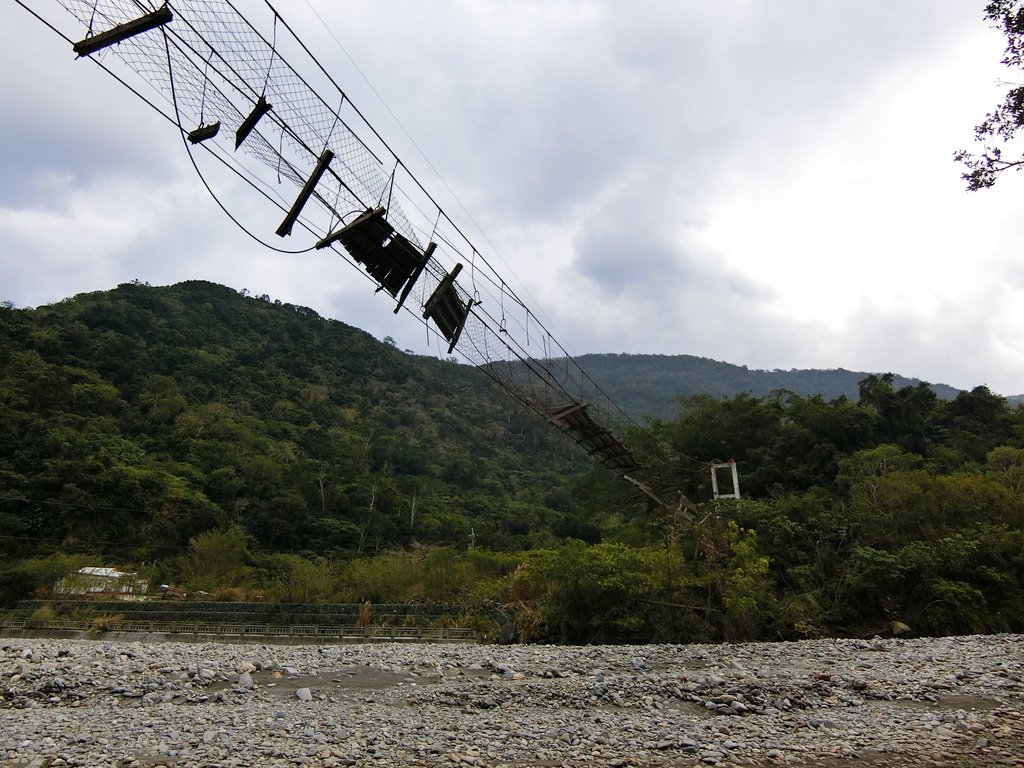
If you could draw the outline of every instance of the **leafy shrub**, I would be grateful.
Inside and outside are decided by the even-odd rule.
[[[89,630],[93,632],[99,632],[116,631],[120,629],[124,621],[123,615],[119,614],[101,614],[93,617],[90,622]]]
[[[60,579],[75,572],[82,567],[95,564],[95,557],[84,555],[52,554],[48,556],[28,559],[17,562],[0,569],[0,605],[10,606],[22,599],[46,597],[51,594],[54,584]]]
[[[245,532],[237,524],[225,528],[212,530],[194,536],[190,539],[188,552],[181,556],[179,563],[184,582],[190,591],[201,590],[212,593],[219,589],[241,586],[249,578],[251,557]]]
[[[44,604],[33,611],[29,618],[30,624],[34,626],[44,625],[49,622],[55,620],[57,616],[56,612],[50,604]]]

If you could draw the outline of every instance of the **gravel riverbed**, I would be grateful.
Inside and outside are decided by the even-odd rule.
[[[677,766],[862,765],[1024,766],[1024,635],[996,635],[926,639],[820,640],[785,643],[569,647],[448,644],[279,645],[0,638],[0,766],[177,766],[546,766]]]

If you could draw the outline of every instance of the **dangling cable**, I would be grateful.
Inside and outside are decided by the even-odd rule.
[[[175,117],[179,131],[191,162],[200,180],[216,204],[235,225],[251,238],[268,249],[283,254],[294,255],[307,253],[313,250],[315,246],[300,250],[284,250],[264,241],[245,227],[227,208],[218,197],[204,177],[194,157],[190,146],[185,136],[187,132],[183,129],[176,92],[172,61],[167,31],[163,30],[165,49],[167,58],[168,78]]]
[[[86,37],[91,37],[93,33],[93,26],[99,0],[94,0],[92,9],[88,25]]]
[[[342,93],[340,103],[330,130],[324,143],[324,146],[321,153],[327,149],[333,136],[333,133],[340,119],[340,114],[345,102],[345,94]]]
[[[281,166],[283,159],[283,146],[284,130],[283,126],[280,133],[279,146],[277,157],[278,155],[277,172],[277,178],[279,186],[282,182],[281,175]]]
[[[276,40],[278,17],[276,10],[274,10],[273,22],[272,39],[271,54],[263,87],[261,96],[265,97],[276,54]]]
[[[334,203],[331,209],[331,216],[329,221],[329,225],[327,229],[328,232],[333,232],[335,225],[335,215],[338,215],[338,224],[343,220],[343,216],[338,211],[342,189],[342,185],[340,182],[338,185]]]
[[[200,108],[199,127],[203,126],[205,113],[205,105],[208,77],[208,71],[210,60],[213,56],[214,52],[211,46],[210,58],[207,59],[204,65],[203,78],[203,85]]]
[[[429,240],[433,241],[436,234],[442,211],[439,207],[437,210],[437,214]]]
[[[392,170],[387,188],[388,190],[388,194],[387,205],[385,206],[385,210],[390,210],[392,194],[394,187],[395,178],[398,167],[398,162],[396,157],[395,167]],[[380,206],[384,193],[383,188],[377,202],[378,206]]]
[[[476,260],[477,252],[475,248],[474,248],[471,255],[471,266],[470,275],[473,299],[475,304],[480,304],[479,292],[476,285]]]
[[[502,279],[499,293],[500,299],[500,308],[501,314],[499,326],[499,332],[501,333],[508,334],[507,324],[504,305],[505,291],[505,283]]]

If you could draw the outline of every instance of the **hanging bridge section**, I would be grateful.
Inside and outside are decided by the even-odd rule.
[[[389,297],[394,313],[404,310],[423,322],[443,350],[477,366],[515,399],[529,406],[606,466],[623,474],[640,466],[631,449],[615,434],[631,420],[573,359],[453,218],[447,213],[351,101],[346,92],[268,1],[249,19],[229,0],[176,0],[160,4],[138,0],[14,0],[70,43],[82,67],[87,59],[121,81],[176,127],[189,158],[215,201],[246,234],[271,249],[294,254],[331,248],[358,270],[375,291]],[[237,210],[251,207],[251,200],[233,199],[216,188],[211,169],[229,171],[248,184],[250,195],[264,206],[261,220],[243,221]],[[60,23],[40,8],[59,13]]]

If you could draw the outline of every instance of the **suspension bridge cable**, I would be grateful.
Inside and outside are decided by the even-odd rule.
[[[147,33],[123,41],[112,51],[157,91],[170,91],[171,117],[99,61],[95,62],[177,127],[199,179],[222,211],[253,240],[278,253],[301,254],[312,249],[290,250],[275,247],[240,222],[209,184],[186,138],[184,114],[211,115],[232,125],[250,110],[254,99],[268,98],[269,124],[280,130],[281,145],[275,148],[259,130],[251,130],[235,142],[243,151],[226,157],[204,143],[199,145],[279,208],[285,208],[259,186],[265,182],[239,159],[243,154],[305,189],[299,199],[317,200],[316,211],[300,216],[301,227],[315,237],[326,237],[336,221],[344,223],[346,212],[367,208],[365,200],[388,200],[386,223],[408,234],[412,244],[427,230],[405,215],[406,208],[432,224],[429,240],[442,243],[435,255],[469,262],[468,288],[454,280],[458,265],[450,269],[427,254],[397,306],[412,315],[417,304],[427,319],[435,294],[444,290],[462,314],[457,333],[439,332],[438,320],[423,322],[430,333],[496,380],[505,391],[546,417],[603,461],[628,456],[628,450],[614,438],[610,453],[592,439],[611,434],[599,422],[637,423],[587,372],[550,330],[550,320],[540,320],[365,117],[269,1],[263,0],[274,15],[274,41],[269,42],[230,0],[182,0],[174,3],[174,25],[167,25],[160,36]],[[334,109],[286,59],[276,30],[279,24],[338,92],[341,104]],[[143,6],[138,0],[105,0],[100,18],[115,25],[131,20]],[[299,170],[320,147],[341,158],[336,169],[327,163],[328,174],[305,180]],[[350,111],[394,160],[394,171],[389,175],[372,149],[341,112]],[[91,29],[96,16],[96,0],[55,0]],[[346,247],[348,262],[381,290],[385,286],[360,255]],[[557,414],[590,406],[595,417],[562,422]],[[452,192],[453,197],[496,254],[497,250]],[[408,189],[397,176],[407,175],[414,187]],[[418,204],[419,196],[429,202],[429,213]],[[442,177],[424,155],[424,159],[447,189]],[[45,22],[21,0],[15,1]],[[531,332],[537,345],[531,354]]]

